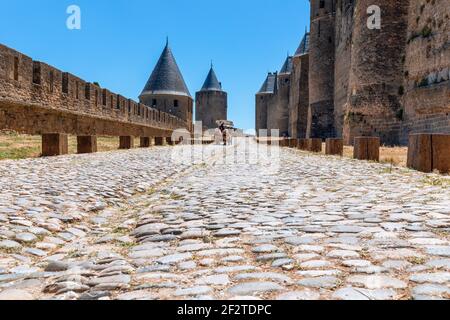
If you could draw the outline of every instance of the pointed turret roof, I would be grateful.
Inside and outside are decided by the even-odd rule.
[[[275,73],[271,73],[269,72],[261,88],[258,93],[259,94],[271,94],[275,93],[276,89],[277,80],[277,74]]]
[[[305,32],[305,34],[295,54],[295,56],[299,56],[304,55],[309,53],[309,44],[310,34],[309,32]]]
[[[211,67],[206,79],[201,90],[202,91],[222,91],[222,87],[220,82],[219,82],[213,67],[211,64]]]
[[[141,95],[156,94],[166,94],[186,96],[192,97],[191,96],[182,75],[167,41],[167,43],[151,75]]]
[[[292,72],[293,66],[292,59],[293,57],[288,55],[288,56],[285,61],[279,73],[280,74],[290,74]]]

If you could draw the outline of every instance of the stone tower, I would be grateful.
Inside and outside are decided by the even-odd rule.
[[[268,130],[268,109],[273,102],[275,97],[274,94],[276,92],[277,74],[275,73],[268,73],[268,74],[261,88],[255,97],[256,113],[255,127],[257,136],[260,136],[260,130]],[[270,131],[266,134],[270,135]]]
[[[219,82],[212,65],[201,90],[196,93],[196,116],[195,114],[196,121],[201,121],[204,129],[208,129],[217,128],[217,124],[216,121],[221,120],[227,120],[227,111],[228,107],[227,98],[227,92],[222,90],[222,84]]]
[[[305,34],[293,58],[293,64],[291,76],[291,80],[289,108],[289,135],[294,138],[305,138],[306,136],[308,111],[309,105],[309,33],[305,31]]]
[[[290,82],[290,78],[292,70],[292,57],[288,55],[279,73],[275,74],[276,80],[273,99],[270,99],[267,109],[267,128],[269,131],[274,130],[279,130],[279,136],[289,136],[289,104]]]
[[[375,1],[381,10],[381,29],[372,29],[367,27],[368,13],[368,8],[374,4],[372,0],[358,0],[355,5],[350,77],[349,84],[349,95],[346,110],[346,117],[344,125],[344,138],[346,143],[352,144],[355,136],[368,135],[379,135],[383,144],[399,144],[400,113],[402,109],[401,98],[403,90],[405,51],[407,39],[408,15],[409,1],[381,0]]]
[[[353,33],[353,28],[354,0],[336,0],[336,17],[335,44],[336,48],[335,57],[335,69],[334,102],[335,128],[337,137],[342,137],[347,102],[349,90],[349,80],[351,65],[352,37]]]
[[[279,129],[281,136],[289,136],[289,104],[290,98],[291,76],[293,64],[293,57],[288,55],[278,75],[277,98],[277,103],[276,108],[271,110],[277,110],[277,115],[275,118],[275,125],[270,129]]]
[[[141,103],[156,109],[173,115],[185,121],[187,130],[192,130],[193,100],[186,85],[182,75],[171,50],[167,41],[167,43],[148,81],[139,97]]]
[[[311,24],[310,37],[309,60],[309,103],[307,136],[311,138],[325,138],[336,136],[334,125],[334,78],[335,56],[335,0],[311,0]]]

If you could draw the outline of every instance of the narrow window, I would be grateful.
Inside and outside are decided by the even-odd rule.
[[[105,107],[107,103],[106,89],[103,89],[102,94],[102,103]]]
[[[62,92],[66,94],[68,94],[69,88],[69,84],[68,73],[63,73],[62,76]]]
[[[322,0],[320,2],[320,9],[326,8],[325,7],[325,2],[326,1]]]
[[[121,108],[120,101],[120,97],[121,96],[117,95],[117,102],[116,107],[119,111]]]
[[[41,65],[39,62],[33,61],[33,78],[32,80],[34,84],[40,85],[41,83]]]
[[[174,100],[174,107],[178,107],[179,105],[179,101],[178,100]]]
[[[97,89],[95,92],[95,106],[98,106],[98,101],[99,93]]]
[[[76,82],[76,92],[75,90],[76,99],[79,99],[79,84],[80,83]]]
[[[14,57],[14,80],[18,81],[19,79],[19,59],[18,57]]]
[[[158,100],[154,99],[152,101],[152,106],[155,107],[157,106],[157,101]]]
[[[131,100],[128,100],[128,113],[131,113]]]
[[[113,108],[113,103],[114,103],[113,99],[113,95],[110,96],[111,101],[110,99],[110,106],[112,110]]]
[[[85,88],[85,99],[90,100],[90,84],[88,83],[86,83]]]
[[[49,76],[50,88],[49,86],[50,93],[53,93],[54,91],[54,72],[52,71],[50,71]]]
[[[319,19],[318,24],[318,37],[320,37],[321,33],[321,22]]]

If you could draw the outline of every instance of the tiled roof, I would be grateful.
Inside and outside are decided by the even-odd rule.
[[[222,91],[222,87],[220,82],[218,80],[215,72],[212,66],[209,72],[201,90],[202,91]]]
[[[169,45],[167,44],[162,53],[141,95],[158,94],[169,94],[187,96],[191,96],[178,66]]]
[[[295,54],[295,56],[299,56],[310,53],[309,52],[309,43],[310,35],[307,31],[304,36]]]
[[[268,73],[267,77],[258,93],[259,94],[271,94],[275,92],[276,90],[277,74],[275,73]]]

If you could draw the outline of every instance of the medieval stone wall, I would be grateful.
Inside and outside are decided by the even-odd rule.
[[[336,137],[342,137],[346,106],[349,92],[349,80],[351,64],[351,55],[353,28],[354,0],[337,0],[336,5],[336,19],[335,42],[336,47],[335,56],[335,72],[334,95],[334,117],[336,133]]]
[[[324,138],[335,136],[334,121],[334,72],[335,50],[335,0],[329,0],[321,1],[317,0],[311,0],[311,17],[309,55],[309,100],[310,108],[309,113],[307,138]]]
[[[51,133],[59,133],[91,135],[99,134],[106,135],[132,135],[153,136],[158,135],[169,136],[174,129],[187,127],[186,121],[123,97],[108,90],[87,82],[69,73],[61,71],[49,65],[38,61],[33,61],[30,57],[0,44],[0,128],[14,130],[24,133],[34,134]]]
[[[256,113],[255,119],[256,127],[255,127],[257,135],[259,136],[260,134],[260,130],[267,130],[268,109],[268,105],[271,99],[272,99],[272,95],[270,94],[257,94],[255,97],[255,102],[256,110],[255,115]]]
[[[307,70],[299,71],[298,59],[294,57],[294,69],[291,75],[289,118],[289,136],[301,137],[306,126],[306,137],[316,138],[343,137],[346,144],[352,144],[356,136],[379,136],[383,144],[389,145],[406,144],[411,133],[450,133],[450,0],[311,0],[311,25],[309,47],[309,80],[307,85],[299,83],[300,79]],[[381,9],[381,29],[368,28],[368,8],[375,5]],[[295,108],[305,87],[309,87],[309,106],[308,111]],[[280,116],[272,113],[269,107],[269,118]],[[272,108],[272,112],[281,112],[278,106]]]
[[[268,119],[268,129],[279,129],[280,136],[289,136],[289,111],[290,91],[291,81],[290,74],[278,74],[278,81],[277,92],[274,103],[270,108]]]
[[[283,133],[283,129],[288,131],[288,121],[281,121],[280,115],[282,115],[285,120],[285,116],[286,112],[288,115],[288,110],[284,110],[280,108],[278,96],[276,93],[267,97],[267,127],[269,134],[273,130],[279,130],[280,137]],[[283,122],[285,122],[285,126]]]
[[[290,99],[289,110],[289,136],[295,138],[304,138],[306,137],[309,102],[309,54],[304,54],[306,55],[293,57],[293,69],[291,75]]]
[[[408,36],[406,44],[406,54],[404,72],[404,112],[403,116],[410,133],[450,133],[450,123],[449,119],[450,109],[450,6],[450,0],[441,0],[427,1],[411,0],[408,15]],[[405,134],[402,132],[401,140],[405,141]]]
[[[351,51],[350,88],[350,93],[347,104],[346,116],[343,135],[347,143],[352,143],[354,137],[360,135],[380,135],[384,144],[399,144],[399,138],[391,128],[387,130],[376,126],[378,122],[390,123],[396,120],[400,121],[401,100],[403,81],[403,65],[405,57],[405,49],[408,7],[408,1],[377,0],[376,3],[381,9],[382,14],[381,29],[370,29],[367,25],[367,9],[375,3],[371,0],[358,0],[355,5],[352,53]]]

